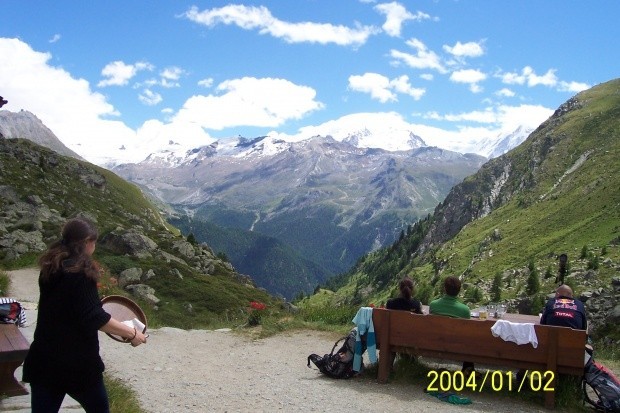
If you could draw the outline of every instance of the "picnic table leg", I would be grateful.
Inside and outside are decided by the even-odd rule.
[[[24,395],[29,394],[25,387],[16,380],[15,375],[15,370],[23,363],[20,361],[9,361],[7,362],[0,363],[0,395],[13,396]]]
[[[380,317],[380,323],[381,327],[377,337],[380,345],[378,380],[379,383],[387,383],[391,367],[391,353],[389,339],[389,334],[390,330],[389,328],[390,322],[389,311],[379,311],[378,317]]]
[[[547,371],[553,372],[551,378],[550,385],[553,390],[545,392],[545,407],[548,409],[555,409],[555,397],[556,387],[558,383],[557,377],[557,362],[558,340],[558,333],[556,329],[550,329],[548,341],[547,360]],[[546,377],[546,373],[542,376]]]

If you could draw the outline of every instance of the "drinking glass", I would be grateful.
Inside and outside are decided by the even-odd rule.
[[[506,312],[506,304],[502,303],[500,304],[498,304],[496,308],[497,318],[502,318],[503,316]]]
[[[496,316],[496,314],[497,304],[492,302],[487,305],[487,312],[489,317],[491,317],[495,318]]]

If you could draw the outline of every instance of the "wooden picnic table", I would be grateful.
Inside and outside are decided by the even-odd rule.
[[[23,362],[29,349],[29,343],[15,324],[0,324],[0,395],[12,396],[29,394],[26,388],[15,379],[15,371]]]
[[[500,319],[501,319],[516,323],[527,323],[540,324],[540,316],[536,315],[530,315],[515,313],[505,313]],[[428,305],[422,305],[423,314],[429,314],[429,309]],[[495,318],[490,316],[486,319],[495,321],[499,318]],[[472,314],[479,313],[479,309],[472,310]],[[471,317],[475,320],[479,320],[479,317]]]

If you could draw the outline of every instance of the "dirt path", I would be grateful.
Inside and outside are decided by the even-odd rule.
[[[101,353],[108,371],[135,390],[144,409],[152,413],[203,412],[341,412],[345,411],[372,412],[544,412],[543,408],[494,395],[469,395],[473,402],[469,405],[452,405],[425,394],[420,386],[401,384],[378,384],[371,376],[345,380],[333,380],[306,366],[307,356],[312,353],[322,354],[329,351],[337,337],[316,331],[289,332],[271,338],[252,341],[231,331],[192,330],[188,331],[171,328],[149,330],[150,336],[147,344],[136,348],[114,341],[102,333],[100,337]],[[38,299],[37,272],[33,270],[11,271],[11,296],[21,301],[27,309],[29,320],[24,333],[31,341],[36,319],[36,303]],[[9,411],[10,398],[0,403],[0,411]],[[79,407],[71,406],[66,411],[80,411]],[[22,404],[29,400],[25,397]]]

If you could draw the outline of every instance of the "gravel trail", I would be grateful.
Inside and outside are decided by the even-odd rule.
[[[452,405],[425,394],[420,386],[404,384],[378,384],[373,377],[364,376],[347,380],[334,380],[320,374],[317,369],[306,367],[307,356],[312,353],[328,353],[338,336],[316,331],[287,332],[265,339],[253,340],[228,330],[184,330],[166,327],[151,330],[147,344],[134,348],[129,345],[112,340],[104,334],[100,334],[101,353],[108,372],[128,385],[137,392],[140,403],[146,411],[156,413],[199,412],[339,412],[347,411],[366,412],[460,412],[464,413],[485,412],[546,412],[542,407],[493,394],[464,394],[472,400],[471,405]],[[37,270],[27,269],[8,272],[12,280],[11,297],[21,300],[28,312],[28,325],[22,332],[31,341],[36,321],[36,304],[38,300]],[[29,396],[21,396],[0,401],[0,411],[28,411]],[[65,412],[83,411],[67,398]],[[21,379],[21,370],[16,376]]]

